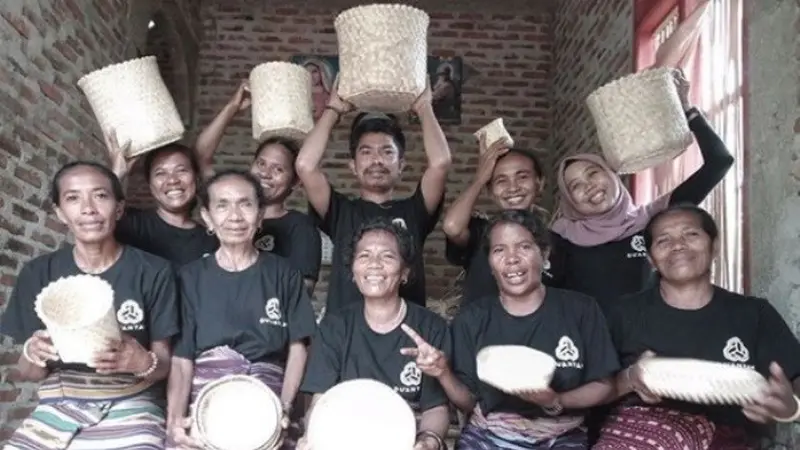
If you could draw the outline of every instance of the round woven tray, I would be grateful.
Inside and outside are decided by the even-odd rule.
[[[271,389],[256,378],[246,375],[228,375],[205,385],[198,394],[192,410],[193,427],[191,433],[199,439],[208,450],[272,450],[280,443],[282,410],[280,399]]]
[[[497,118],[474,133],[475,138],[480,142],[484,142],[486,147],[481,150],[483,151],[496,145],[501,145],[506,148],[510,148],[514,146],[514,141],[504,126],[502,118]]]
[[[96,352],[107,350],[108,341],[120,341],[121,335],[114,307],[114,292],[111,285],[102,278],[91,275],[76,275],[61,278],[48,284],[36,297],[34,308],[36,313],[46,327],[62,362],[91,365]]]
[[[104,135],[112,128],[116,133],[117,139],[120,144],[131,141],[127,156],[132,157],[180,140],[184,135],[185,129],[175,104],[160,74],[155,56],[148,56],[108,66],[90,73],[80,78],[77,84],[87,98]]]
[[[250,73],[249,82],[252,101],[252,116],[253,138],[260,142],[277,136],[299,141],[303,141],[314,125],[310,75],[304,67],[293,63],[275,61],[257,65]]]
[[[504,392],[512,394],[544,390],[548,388],[556,368],[556,362],[553,357],[545,353],[526,346],[508,345],[487,346],[479,351],[476,358],[478,379]]]
[[[656,68],[633,74],[606,84],[589,95],[586,101],[595,123],[602,151],[611,168],[620,173],[633,173],[656,166],[673,159],[685,151],[693,140],[675,85],[671,68]]]
[[[407,5],[393,4],[374,4],[351,8],[338,15],[334,23],[337,36],[340,69],[338,92],[343,99],[360,109],[387,112],[402,112],[408,110],[426,87],[428,77],[427,70],[427,36],[429,17],[424,11]]]

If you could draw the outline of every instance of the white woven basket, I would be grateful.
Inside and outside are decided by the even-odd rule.
[[[693,138],[673,80],[672,68],[656,68],[630,75],[606,84],[589,95],[586,101],[595,123],[603,153],[611,168],[620,173],[633,173],[659,165],[676,157],[686,150]]]
[[[280,444],[282,411],[280,399],[270,388],[256,378],[246,375],[228,375],[207,384],[199,392],[192,408],[192,429],[190,434],[199,439],[208,450],[272,450]]]
[[[504,392],[511,394],[543,390],[548,388],[556,368],[556,362],[553,357],[545,353],[526,346],[508,345],[486,346],[479,351],[476,358],[478,379]]]
[[[37,295],[34,307],[37,314],[47,328],[61,361],[68,363],[74,363],[92,365],[95,353],[106,350],[108,340],[117,341],[121,339],[121,333],[116,317],[114,305],[114,292],[111,285],[103,279],[92,275],[76,275],[61,278],[50,283]]]
[[[717,404],[742,405],[751,401],[757,397],[767,382],[763,376],[754,370],[716,362],[691,359],[654,357],[639,362],[642,373],[642,382],[654,395],[701,404]]]
[[[307,434],[308,443],[313,450],[375,450],[408,450],[414,447],[416,432],[416,421],[413,411],[405,400],[390,387],[380,382],[369,379],[356,379],[343,382],[327,391],[315,405],[309,418]]]
[[[252,116],[253,138],[260,142],[278,136],[298,141],[303,141],[314,125],[310,73],[303,67],[293,63],[275,61],[260,64],[251,71],[249,80],[252,103]]]
[[[175,104],[160,74],[155,56],[148,56],[108,66],[90,73],[80,78],[77,84],[86,96],[104,135],[113,128],[119,143],[132,142],[126,156],[133,157],[182,139],[185,129]]]
[[[485,150],[496,145],[501,145],[506,148],[510,148],[514,146],[514,141],[504,126],[503,119],[501,118],[497,118],[474,133],[474,135],[479,142],[485,142]]]
[[[401,112],[409,110],[413,103],[426,88],[427,80],[427,36],[429,17],[424,11],[407,5],[393,4],[374,4],[351,8],[336,16],[334,24],[337,35],[340,67],[338,93],[344,100],[363,110],[370,110],[386,112]]]

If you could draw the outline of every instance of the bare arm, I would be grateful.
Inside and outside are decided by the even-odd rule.
[[[321,164],[331,132],[339,119],[339,114],[331,109],[326,109],[323,113],[306,139],[296,159],[295,166],[296,171],[303,185],[311,206],[319,216],[323,218],[327,215],[331,194],[331,188],[325,175],[321,168]]]
[[[243,81],[233,96],[228,102],[220,111],[208,126],[204,128],[197,138],[195,145],[195,151],[198,161],[201,177],[207,178],[213,175],[213,163],[214,155],[230,123],[239,112],[247,108],[250,104],[249,92],[247,82]]]
[[[414,104],[414,110],[420,118],[422,127],[423,141],[428,163],[427,167],[422,177],[421,187],[427,211],[432,214],[437,211],[444,195],[448,171],[451,165],[452,160],[448,142],[434,113],[431,103],[430,87]]]
[[[615,385],[613,380],[611,378],[602,380],[590,382],[576,389],[559,394],[560,403],[563,407],[569,409],[583,409],[606,403],[614,396]]]
[[[9,379],[12,381],[29,382],[38,382],[44,380],[49,375],[50,371],[45,367],[41,367],[31,362],[24,356],[20,354],[16,367],[16,371],[12,371],[9,375]]]
[[[171,368],[167,388],[167,424],[171,429],[171,424],[180,423],[188,412],[191,384],[194,372],[194,365],[192,360],[179,357],[174,357],[171,361]]]
[[[447,396],[454,405],[465,414],[471,414],[476,404],[476,399],[466,386],[462,383],[449,368],[438,378],[438,379]]]
[[[166,379],[170,371],[171,357],[171,349],[170,340],[166,339],[152,342],[150,350],[156,355],[157,360],[156,369],[144,379],[151,381],[160,381]],[[143,370],[147,370],[148,366]]]
[[[308,355],[308,350],[306,344],[302,341],[294,341],[289,346],[288,357],[284,377],[281,395],[281,400],[285,409],[289,410],[293,404],[299,389],[305,369]]]
[[[444,440],[447,434],[449,427],[450,420],[449,413],[449,409],[447,405],[440,405],[422,412],[418,429],[419,432],[429,431],[440,437]],[[420,442],[430,441],[432,439],[421,436]],[[436,442],[431,442],[431,446],[428,448],[436,448]]]

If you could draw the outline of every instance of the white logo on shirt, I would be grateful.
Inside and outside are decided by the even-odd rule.
[[[415,361],[409,361],[403,368],[399,376],[401,384],[406,387],[395,387],[395,391],[402,393],[413,393],[418,390],[422,380],[422,373]]]
[[[258,250],[263,251],[271,252],[274,248],[275,244],[275,240],[274,236],[270,235],[265,235],[260,238],[255,242],[255,246]]]
[[[405,229],[407,229],[407,226],[405,220],[402,218],[394,218],[392,221],[392,223],[396,225]]]
[[[266,301],[265,310],[266,317],[259,320],[261,324],[268,324],[283,327],[287,326],[286,322],[282,321],[282,316],[280,308],[280,302],[278,298],[273,297]]]
[[[144,316],[142,309],[136,301],[130,299],[123,302],[117,311],[116,315],[118,323],[120,324],[123,331],[139,331],[144,329],[142,323]]]
[[[739,337],[733,337],[728,339],[723,350],[723,354],[724,358],[733,363],[745,363],[749,361],[750,357],[749,351]]]
[[[555,350],[555,356],[557,360],[557,367],[566,368],[570,367],[579,369],[583,368],[583,364],[579,362],[580,354],[579,350],[571,338],[562,335]]]
[[[644,239],[643,235],[635,235],[631,238],[630,245],[634,252],[635,253],[628,253],[626,258],[645,258],[647,255],[647,250]]]

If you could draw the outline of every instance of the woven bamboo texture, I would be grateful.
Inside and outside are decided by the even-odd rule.
[[[478,378],[482,381],[500,390],[511,394],[543,390],[548,388],[556,368],[556,362],[553,357],[545,353],[526,346],[510,345],[487,346],[479,351],[476,357],[476,366]]]
[[[302,142],[314,126],[310,73],[300,65],[286,62],[275,61],[258,65],[250,73],[249,81],[252,104],[252,124],[253,138],[260,143],[272,137],[282,137]]]
[[[514,140],[505,128],[502,118],[497,118],[474,133],[475,138],[481,143],[483,144],[482,151],[497,146],[501,146],[506,148],[510,148],[514,146]]]

